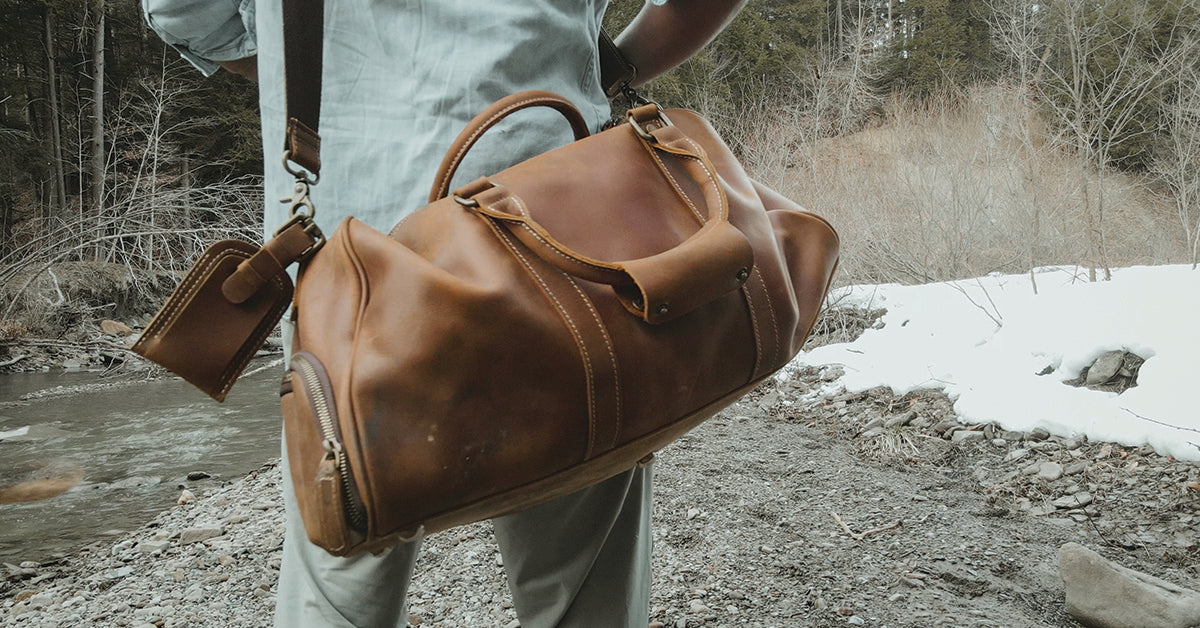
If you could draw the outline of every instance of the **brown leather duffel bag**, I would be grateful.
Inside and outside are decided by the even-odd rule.
[[[302,269],[294,297],[297,326],[291,380],[283,399],[289,463],[309,538],[335,554],[347,553],[528,507],[623,471],[724,407],[789,361],[799,350],[820,309],[837,257],[837,237],[829,224],[751,181],[708,125],[697,114],[677,109],[662,113],[653,105],[633,111],[627,123],[529,160],[419,209],[386,236],[349,217]],[[471,135],[514,103],[560,103],[550,94],[525,94],[498,103],[464,133]]]
[[[800,349],[818,314],[837,262],[838,238],[830,224],[749,178],[713,129],[694,112],[647,105],[630,110],[626,122],[591,136],[572,104],[549,92],[527,92],[504,99],[477,116],[455,142],[441,166],[429,205],[406,217],[387,235],[347,217],[325,243],[311,221],[307,174],[298,174],[293,220],[261,249],[225,242],[212,248],[138,341],[138,349],[221,399],[292,293],[283,267],[302,259],[294,296],[295,346],[281,394],[287,449],[296,497],[309,539],[337,556],[374,550],[450,527],[522,509],[598,482],[627,469],[729,404],[788,362]],[[448,180],[477,137],[511,112],[531,106],[549,106],[563,113],[581,139],[447,194]],[[313,173],[318,167],[316,133],[298,116],[289,92],[290,158]],[[216,335],[224,342],[206,346],[200,338]]]

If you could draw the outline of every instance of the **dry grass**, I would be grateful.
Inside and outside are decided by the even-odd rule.
[[[994,87],[959,95],[951,104],[918,105],[899,101],[889,103],[877,125],[849,135],[813,140],[803,117],[789,114],[761,127],[762,140],[742,140],[743,147],[760,145],[765,149],[743,155],[753,175],[833,222],[844,240],[840,283],[917,283],[983,275],[995,271],[1015,273],[1050,264],[1088,264],[1087,208],[1103,212],[1103,233],[1108,265],[1159,264],[1188,259],[1179,226],[1169,207],[1148,191],[1142,181],[1122,173],[1086,171],[1081,161],[1059,148],[1028,101],[1016,90]]]

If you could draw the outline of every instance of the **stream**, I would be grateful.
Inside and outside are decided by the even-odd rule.
[[[142,525],[158,513],[175,505],[184,487],[199,495],[225,481],[234,480],[279,455],[280,424],[278,394],[282,365],[262,360],[253,362],[222,405],[177,378],[138,382],[114,382],[96,373],[21,373],[0,375],[0,473],[56,461],[83,468],[84,480],[63,495],[40,501],[0,505],[0,562],[44,561]],[[60,387],[81,387],[79,392],[21,401],[23,395]],[[188,474],[198,471],[212,477],[189,481]]]

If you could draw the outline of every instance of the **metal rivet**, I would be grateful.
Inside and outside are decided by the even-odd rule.
[[[656,311],[659,316],[666,315],[669,309],[667,304],[663,304],[659,306]]]
[[[749,273],[748,268],[742,267],[737,273],[737,278],[739,282],[744,282],[748,279]]]

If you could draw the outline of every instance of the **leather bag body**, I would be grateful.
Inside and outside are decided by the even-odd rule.
[[[294,295],[295,348],[281,394],[288,454],[298,504],[309,539],[336,556],[376,550],[449,527],[512,512],[567,494],[625,470],[731,403],[798,353],[818,314],[838,260],[838,238],[830,224],[749,178],[710,125],[694,112],[643,107],[632,111],[627,122],[586,138],[569,103],[549,93],[532,93],[505,99],[476,118],[448,153],[428,205],[405,218],[387,235],[347,217],[318,252],[302,263]],[[581,139],[445,195],[448,180],[475,138],[497,120],[521,107],[552,106],[568,116]]]

